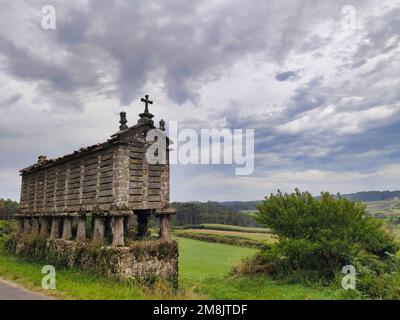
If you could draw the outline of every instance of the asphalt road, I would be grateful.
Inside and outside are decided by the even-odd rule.
[[[45,295],[28,290],[17,285],[4,280],[0,280],[0,300],[51,300],[52,298],[45,296]]]

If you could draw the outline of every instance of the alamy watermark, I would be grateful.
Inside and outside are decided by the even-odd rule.
[[[347,274],[342,278],[341,284],[343,289],[348,290],[350,289],[355,290],[356,288],[356,270],[354,266],[350,265],[345,265],[344,267],[343,265],[342,272],[343,274]]]
[[[52,5],[47,5],[43,6],[41,11],[42,13],[41,25],[42,29],[47,30],[55,30],[56,28],[56,10],[54,6]]]
[[[357,12],[354,6],[350,5],[346,5],[342,7],[342,21],[341,19],[342,28],[347,31],[354,31],[361,28],[359,27],[357,16]]]
[[[46,290],[51,289],[56,289],[56,270],[54,266],[50,265],[44,265],[42,269],[42,274],[46,274],[42,279],[41,286],[42,284],[42,288]]]
[[[238,129],[216,128],[195,130],[190,128],[179,129],[177,121],[170,121],[167,136],[163,130],[157,129],[150,130],[147,134],[146,141],[151,144],[146,153],[147,160],[151,164],[163,164],[167,163],[167,154],[166,152],[168,144],[167,137],[174,143],[171,147],[168,160],[170,164],[195,165],[235,165],[235,175],[251,175],[254,170],[254,129]]]

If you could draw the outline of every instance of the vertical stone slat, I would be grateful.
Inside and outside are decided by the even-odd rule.
[[[34,197],[33,212],[31,213],[35,213],[37,211],[38,191],[38,176],[36,173],[34,179],[35,179],[34,186]]]
[[[129,198],[129,183],[130,179],[129,164],[130,157],[129,156],[129,149],[127,145],[122,145],[114,149],[113,160],[113,202],[116,209],[123,208],[128,206]]]

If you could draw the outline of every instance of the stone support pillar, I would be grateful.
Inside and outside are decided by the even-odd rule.
[[[168,206],[160,210],[155,211],[155,215],[159,217],[160,221],[160,228],[159,235],[161,239],[168,242],[172,241],[171,236],[171,230],[170,232],[171,226],[171,216],[177,213],[175,209]]]
[[[76,240],[79,241],[85,241],[86,239],[86,217],[84,216],[80,216],[79,219],[77,229],[77,235]]]
[[[112,241],[112,245],[115,246],[124,246],[124,217],[114,217],[113,221],[112,232],[113,237]]]
[[[72,238],[72,218],[70,217],[64,217],[63,220],[63,224],[62,239],[65,240],[71,240]]]
[[[32,224],[31,233],[33,236],[37,236],[39,233],[39,218],[37,217],[33,217],[32,220]]]
[[[49,219],[46,217],[42,217],[40,221],[41,222],[40,227],[40,235],[43,237],[47,237],[48,235]]]
[[[170,242],[171,240],[170,230],[170,226],[171,216],[168,214],[163,214],[159,216],[160,222],[160,229],[159,233],[160,237],[162,240]]]
[[[59,236],[60,222],[60,218],[58,217],[53,217],[52,220],[52,222],[50,236],[51,239],[58,239],[60,235]]]
[[[31,232],[32,227],[31,222],[31,218],[24,218],[24,233],[27,234]]]
[[[22,218],[17,218],[17,232],[18,234],[22,234],[24,231],[24,219]]]
[[[93,238],[93,242],[100,242],[104,241],[105,227],[104,221],[103,218],[99,217],[94,217],[94,223]]]

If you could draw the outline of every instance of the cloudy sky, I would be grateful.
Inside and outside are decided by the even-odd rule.
[[[173,165],[171,178],[172,200],[254,200],[278,189],[290,191],[297,187],[318,194],[321,190],[346,193],[364,190],[400,190],[400,2],[395,0],[332,1],[324,0],[254,0],[250,1],[234,0],[195,1],[173,0],[148,1],[130,0],[56,1],[0,0],[0,197],[19,198],[20,180],[18,170],[35,162],[39,154],[55,157],[87,145],[103,141],[118,129],[118,112],[126,110],[130,126],[136,122],[137,114],[143,110],[140,99],[147,92],[155,101],[150,110],[158,119],[177,120],[181,128],[251,128],[255,130],[255,170],[251,176],[235,176],[235,166]],[[44,30],[41,26],[43,5],[53,5],[56,10],[56,30]]]

